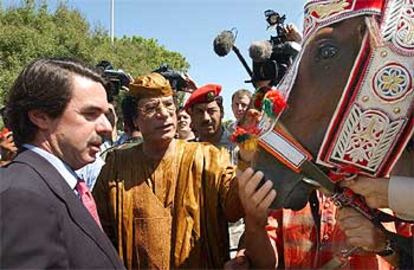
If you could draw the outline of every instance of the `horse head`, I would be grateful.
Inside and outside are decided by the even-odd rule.
[[[385,4],[395,2],[409,2],[409,0],[386,1],[335,0],[333,1],[313,1],[305,7],[305,37],[301,53],[278,87],[288,89],[288,107],[281,116],[280,120],[294,138],[309,151],[313,157],[317,157],[328,130],[336,129],[332,124],[332,117],[336,113],[345,88],[351,84],[359,81],[358,76],[362,76],[364,72],[361,61],[361,56],[368,47],[363,45],[373,41],[372,31],[369,19],[379,22],[384,16]],[[274,187],[278,192],[278,196],[273,204],[273,208],[290,208],[296,210],[303,208],[307,202],[310,193],[316,187],[303,181],[303,175],[295,173],[284,166],[264,149],[259,147],[253,163],[255,168],[263,171],[267,177],[274,182]],[[413,168],[413,153],[402,157],[395,168],[397,170],[403,169],[405,175],[414,175]],[[358,5],[364,5],[368,5],[362,8],[358,10]],[[412,36],[410,42],[414,41]],[[402,166],[398,164],[406,164]]]

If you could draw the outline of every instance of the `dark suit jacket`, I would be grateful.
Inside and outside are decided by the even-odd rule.
[[[11,164],[4,168],[0,168],[0,268],[41,269],[51,268],[90,269],[124,269],[123,265],[110,241],[99,227],[71,188],[54,167],[42,157],[32,151],[26,150],[19,154]]]

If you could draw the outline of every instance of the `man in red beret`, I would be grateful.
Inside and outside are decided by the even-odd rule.
[[[224,115],[223,102],[222,96],[220,94],[222,87],[217,84],[207,84],[193,91],[186,104],[185,107],[191,116],[192,123],[192,127],[197,135],[200,142],[209,142],[220,148],[223,147],[229,151],[232,162],[235,164],[237,163],[237,151],[234,144],[229,139],[231,134],[222,125],[222,119]]]
[[[229,140],[231,135],[230,131],[222,126],[222,119],[224,115],[223,102],[222,96],[220,94],[222,87],[217,84],[207,84],[195,90],[191,95],[186,103],[185,107],[191,116],[191,125],[197,135],[200,142],[208,142],[219,148],[224,148],[229,152],[232,163],[237,165],[238,157],[238,147]],[[244,225],[243,220],[240,220],[229,224],[230,246],[231,256],[237,249],[239,240],[244,229]]]

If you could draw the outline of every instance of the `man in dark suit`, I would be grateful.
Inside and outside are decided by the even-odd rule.
[[[111,132],[111,126],[104,114],[109,110],[103,81],[100,76],[82,63],[67,59],[39,59],[28,65],[21,73],[14,84],[9,94],[6,106],[6,116],[19,150],[17,157],[8,165],[0,170],[0,268],[41,269],[53,268],[88,269],[123,269],[122,263],[119,259],[115,250],[101,229],[93,199],[90,193],[85,187],[85,183],[78,179],[74,171],[94,161],[102,141],[102,136]]]

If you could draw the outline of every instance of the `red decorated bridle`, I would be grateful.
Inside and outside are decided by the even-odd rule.
[[[273,114],[265,114],[256,127],[260,130],[259,145],[294,172],[303,175],[303,181],[323,189],[326,194],[332,196],[338,206],[352,206],[382,229],[381,221],[396,220],[378,211],[368,208],[363,199],[347,189],[339,189],[334,182],[353,175],[361,174],[373,177],[388,177],[414,132],[413,104],[414,96],[413,82],[414,76],[414,0],[317,0],[308,2],[305,7],[305,15],[303,48],[308,45],[312,36],[320,29],[349,18],[364,15],[367,28],[363,41],[347,82],[314,162],[314,157],[284,129],[277,121],[283,110]],[[292,66],[276,88],[289,104],[289,96],[295,82],[304,49],[302,49]],[[327,174],[321,170],[321,166],[331,171]],[[386,232],[390,238],[397,237]]]
[[[414,129],[413,106],[414,92],[413,88],[414,46],[414,0],[371,1],[367,0],[337,0],[335,1],[311,1],[305,7],[304,42],[304,48],[319,29],[346,19],[362,15],[366,16],[367,31],[347,83],[329,125],[316,159],[317,164],[333,169],[353,168],[361,174],[373,177],[387,177],[413,134]],[[277,117],[265,117],[258,123],[261,130],[260,144],[272,154],[278,158],[278,154],[271,150],[275,147],[273,140],[278,131],[274,127],[277,121]],[[303,50],[277,88],[283,95],[287,101],[296,78],[300,61],[304,50]],[[291,167],[294,161],[282,160]]]

